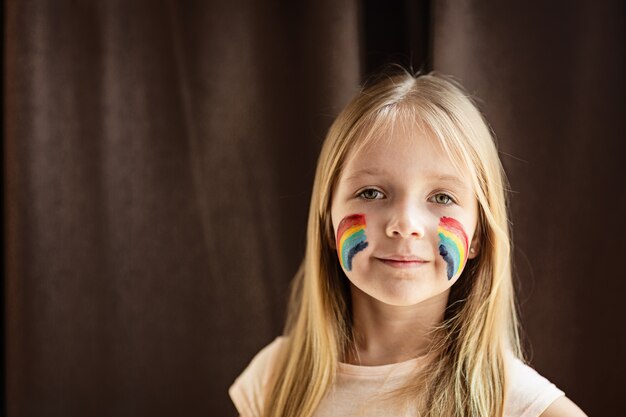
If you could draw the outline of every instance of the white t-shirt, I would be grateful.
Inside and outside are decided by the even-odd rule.
[[[426,357],[419,357],[400,363],[378,366],[361,366],[339,363],[335,382],[316,410],[315,417],[372,417],[399,416],[397,411],[390,411],[389,406],[380,400],[379,396],[402,385],[408,376],[426,364]],[[508,378],[505,407],[505,417],[537,417],[555,400],[564,394],[561,390],[530,367],[511,355],[508,361]],[[229,389],[229,395],[242,417],[260,417],[263,407],[265,390],[279,349],[286,337],[280,336],[260,351]],[[409,412],[406,416],[416,415]]]

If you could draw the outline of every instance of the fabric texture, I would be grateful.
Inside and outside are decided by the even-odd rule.
[[[237,412],[225,392],[250,359],[283,330],[290,282],[302,260],[315,166],[326,131],[361,83],[383,64],[411,58],[413,69],[434,70],[455,77],[476,98],[496,134],[502,159],[509,181],[513,258],[523,333],[534,353],[533,363],[560,386],[589,416],[626,416],[626,404],[605,399],[620,398],[625,365],[626,332],[617,331],[626,284],[618,259],[626,250],[626,195],[623,191],[625,145],[626,2],[620,0],[527,2],[304,0],[300,1],[8,0],[4,2],[4,270],[4,389],[0,414],[9,417],[235,416]]]
[[[419,371],[429,362],[429,356],[422,356],[404,362],[379,366],[360,366],[343,363],[339,363],[335,382],[315,413],[315,417],[347,416],[358,417],[415,416],[414,412],[386,399],[385,394],[402,385],[412,373]],[[523,362],[511,355],[507,359],[507,365],[510,381],[507,386],[505,409],[505,417],[537,417],[555,400],[564,395],[563,391]],[[229,395],[242,417],[256,417],[261,415],[265,398],[265,390],[278,354],[285,337],[281,336],[260,351],[229,389]]]

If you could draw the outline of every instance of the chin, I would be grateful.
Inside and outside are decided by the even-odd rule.
[[[402,307],[406,307],[415,305],[431,297],[428,296],[417,296],[395,295],[389,295],[385,294],[384,296],[374,297],[379,301],[386,304],[393,306]]]
[[[401,281],[393,283],[386,283],[383,287],[372,289],[366,292],[369,296],[383,303],[394,306],[413,306],[440,294],[446,290],[444,289],[434,288],[429,285],[421,285],[413,281]]]

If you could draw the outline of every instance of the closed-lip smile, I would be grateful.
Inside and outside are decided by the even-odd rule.
[[[387,265],[397,268],[413,268],[418,267],[426,263],[426,261],[416,256],[393,255],[389,256],[381,257],[376,258]]]

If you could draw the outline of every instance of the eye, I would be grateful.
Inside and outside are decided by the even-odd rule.
[[[453,198],[447,194],[443,193],[439,193],[434,196],[434,198],[436,203],[439,204],[445,205],[449,205],[455,202]]]
[[[371,200],[380,199],[384,197],[383,193],[375,189],[366,189],[360,192],[357,196],[366,200]]]

